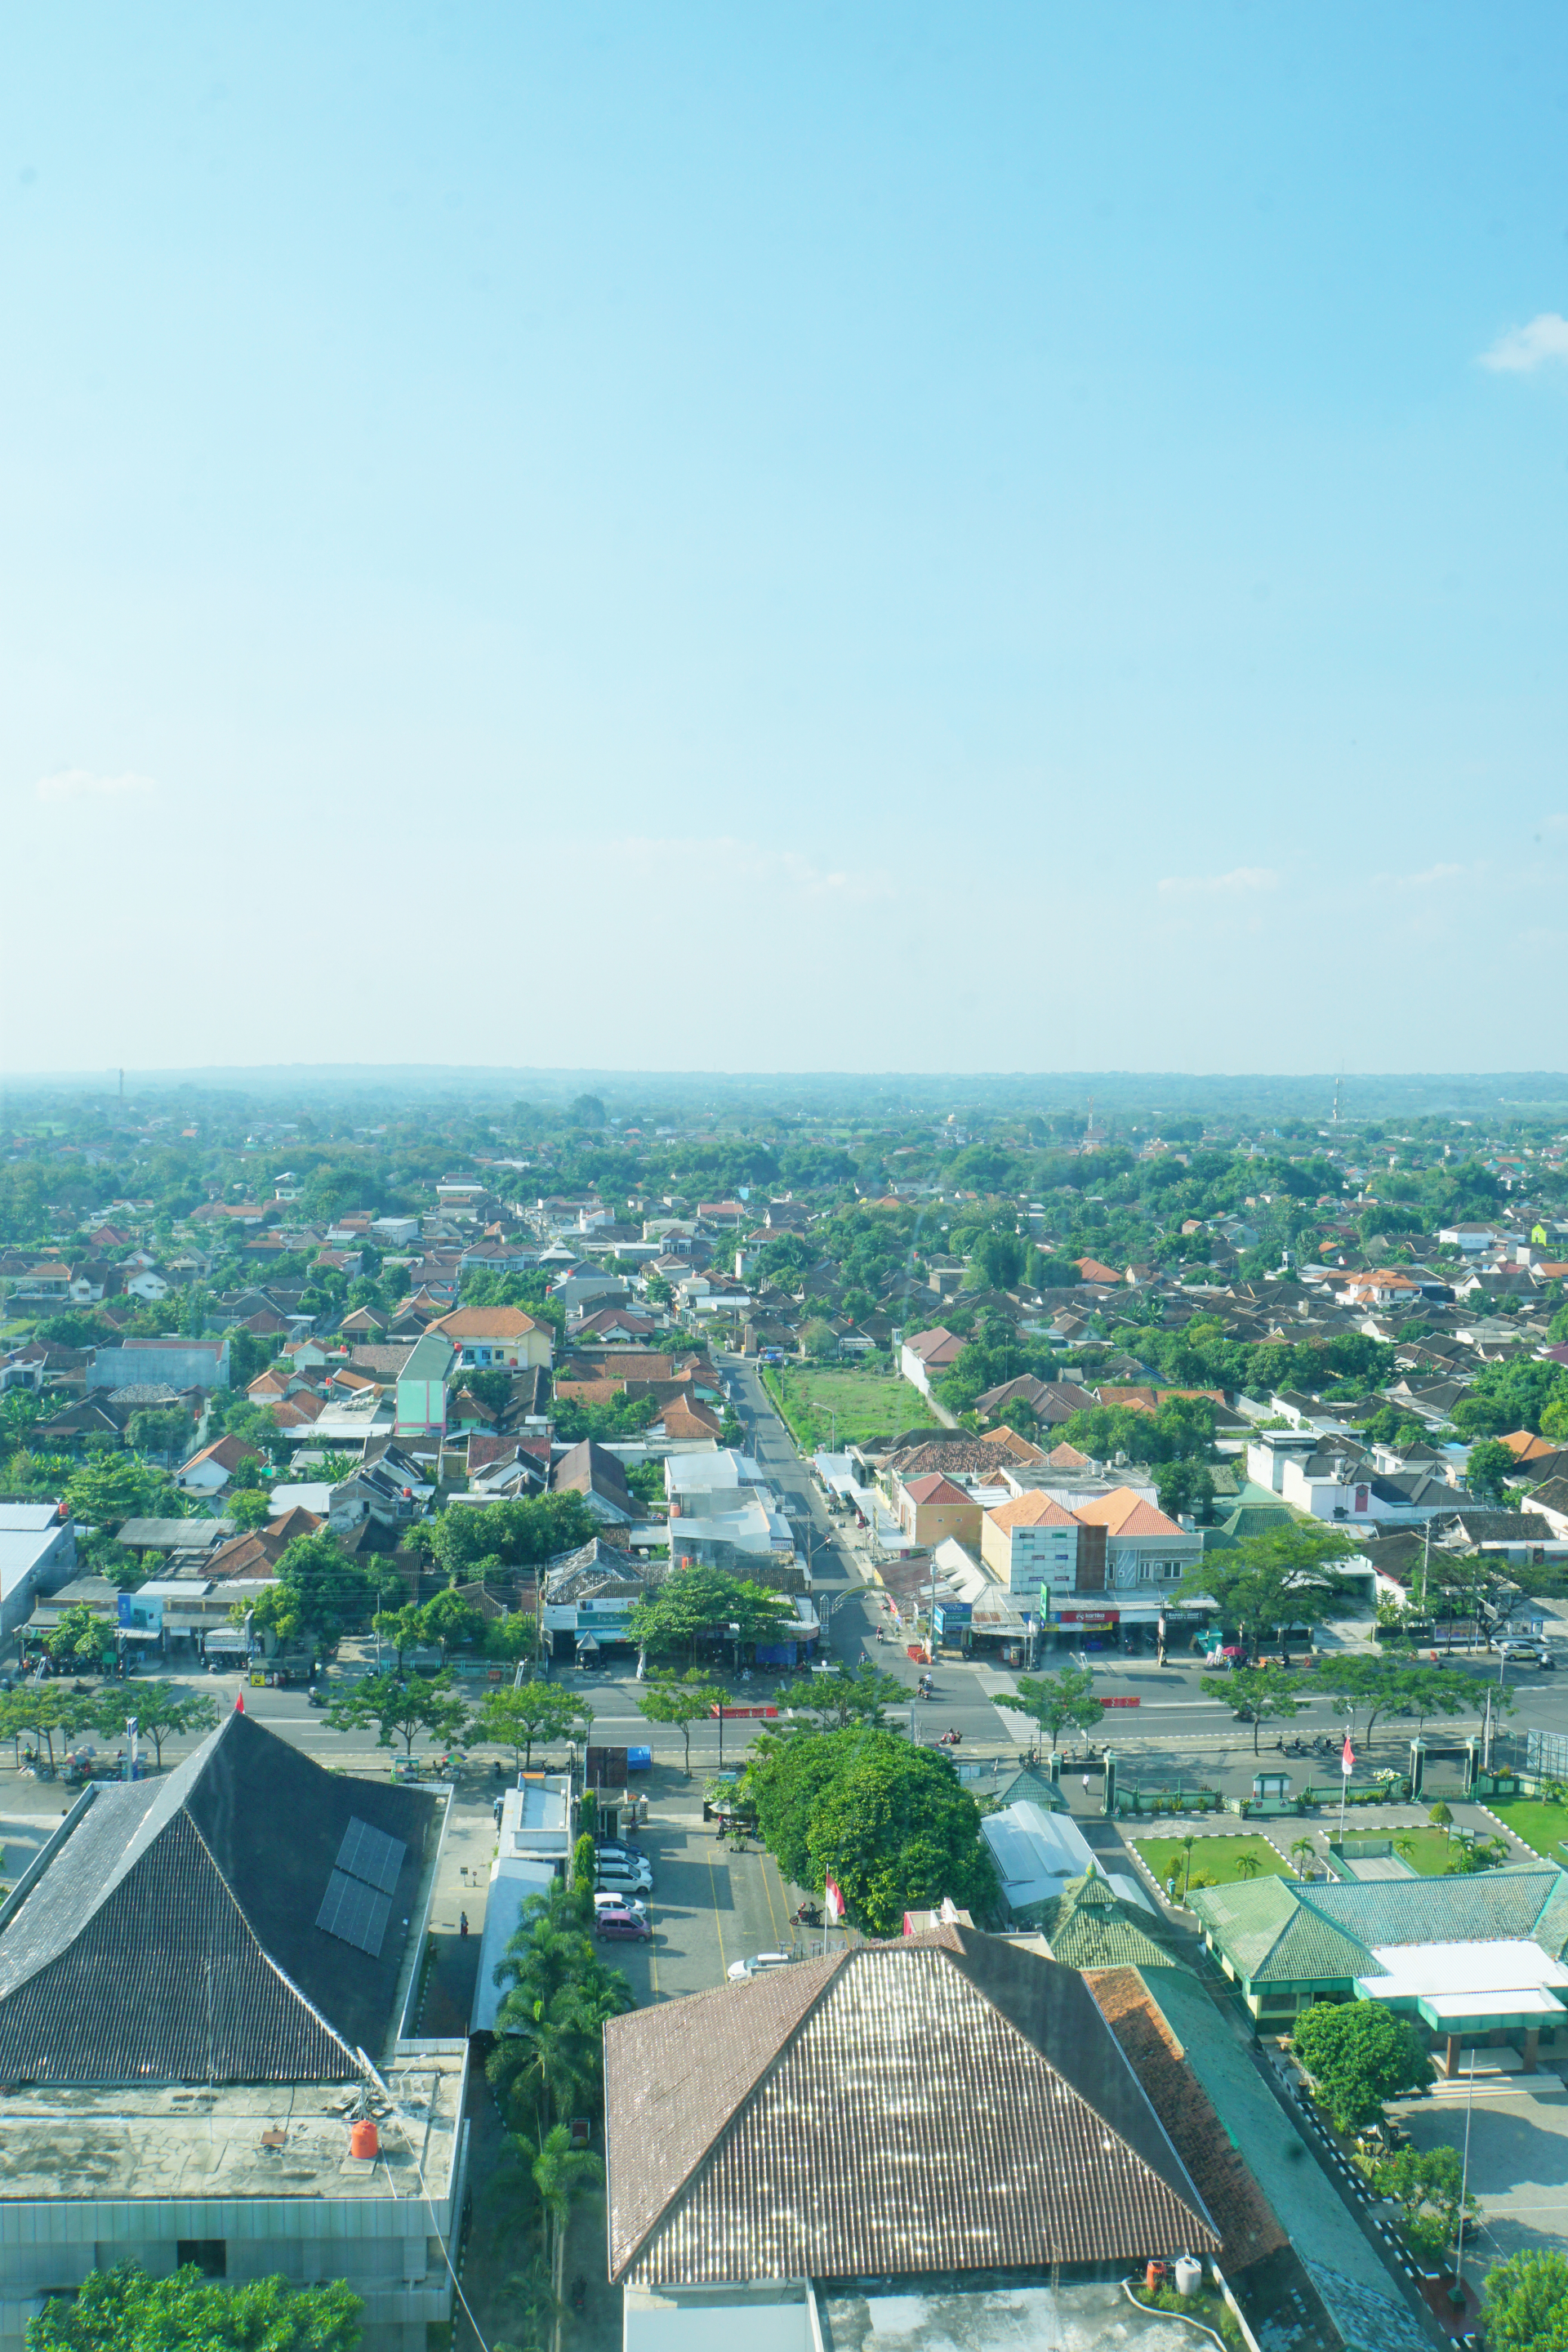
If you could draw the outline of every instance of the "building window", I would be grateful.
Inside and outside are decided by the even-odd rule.
[[[226,2242],[223,2239],[180,2241],[176,2242],[177,2267],[194,2266],[207,2279],[222,2280],[226,2276]]]

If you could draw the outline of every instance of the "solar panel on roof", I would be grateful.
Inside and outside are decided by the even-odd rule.
[[[395,1888],[406,1850],[406,1843],[379,1830],[356,1816],[352,1818],[347,1827],[333,1868],[388,1894]]]
[[[315,1922],[318,1927],[374,1958],[379,1958],[391,1909],[390,1896],[334,1868]]]

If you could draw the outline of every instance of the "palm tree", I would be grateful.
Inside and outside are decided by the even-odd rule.
[[[1409,1830],[1404,1830],[1393,1841],[1394,1853],[1407,1863],[1414,1864],[1415,1856],[1417,1851],[1414,1835]]]
[[[544,2137],[531,2168],[544,2210],[549,2242],[550,2275],[555,2305],[552,2352],[560,2352],[562,2289],[567,2232],[573,2199],[588,2188],[601,2186],[605,2172],[599,2158],[586,2148],[574,2147],[570,2129],[565,2124],[557,2124]]]
[[[1234,1866],[1237,1878],[1243,1881],[1251,1881],[1261,1872],[1262,1864],[1258,1855],[1251,1853],[1244,1853],[1237,1857]]]
[[[1315,1848],[1310,1838],[1304,1835],[1294,1842],[1289,1850],[1289,1858],[1296,1865],[1299,1878],[1305,1878],[1307,1864],[1315,1858]]]
[[[1192,1869],[1192,1856],[1195,1841],[1194,1834],[1189,1831],[1180,1840],[1184,1858],[1183,1883],[1184,1900],[1190,1887]]]

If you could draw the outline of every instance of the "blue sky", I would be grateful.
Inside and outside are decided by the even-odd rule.
[[[1568,461],[1568,16],[1552,6],[708,7],[59,5],[13,27],[1,97],[0,766],[11,968],[0,1059],[11,1070],[353,1058],[670,1067],[1365,1069],[1564,1067]]]

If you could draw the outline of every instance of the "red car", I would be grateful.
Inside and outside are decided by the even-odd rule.
[[[601,1937],[629,1940],[652,1940],[652,1927],[647,1920],[626,1909],[605,1909],[597,1913],[595,1923],[595,1934]]]

